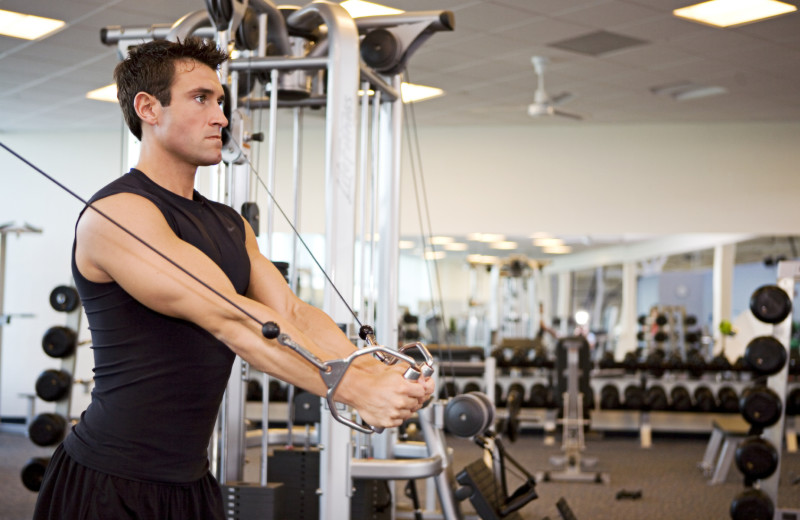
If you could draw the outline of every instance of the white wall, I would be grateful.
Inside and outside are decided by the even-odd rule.
[[[53,288],[62,284],[71,284],[70,256],[76,218],[83,205],[4,150],[0,150],[0,225],[11,222],[28,223],[43,230],[41,234],[9,235],[7,242],[4,313],[33,313],[36,317],[15,319],[0,328],[2,335],[2,364],[0,368],[0,416],[24,416],[28,402],[19,393],[33,393],[36,379],[44,369],[60,367],[61,362],[44,355],[41,346],[41,337],[50,326],[66,324],[66,317],[49,307],[49,295]],[[1,135],[0,140],[85,199],[91,196],[97,188],[119,175],[120,165],[120,132],[98,132],[94,133],[80,133]],[[91,356],[85,348],[79,350],[77,378],[91,378]],[[38,401],[37,411],[48,411],[54,407]],[[76,401],[85,401],[81,387],[76,387]],[[89,339],[85,329],[79,339]],[[76,402],[77,409],[86,405]]]
[[[462,234],[483,230],[523,236],[535,231],[595,233],[645,232],[656,233],[716,232],[800,233],[800,176],[796,175],[800,161],[800,123],[775,124],[643,125],[605,126],[580,125],[489,128],[419,128],[421,151],[434,234]],[[23,416],[26,402],[17,394],[32,391],[37,374],[55,364],[41,352],[40,337],[48,327],[65,321],[46,304],[51,288],[70,281],[69,257],[75,219],[82,205],[4,151],[0,150],[0,222],[26,222],[44,228],[44,234],[9,238],[5,311],[36,313],[35,319],[15,320],[3,328],[2,370],[0,374],[0,416]],[[112,130],[89,133],[3,134],[0,139],[86,198],[121,172],[121,132]],[[303,156],[303,210],[300,228],[305,232],[324,231],[324,139],[319,116],[307,116]],[[276,195],[289,214],[292,210],[291,137],[283,130],[278,141],[279,156]],[[407,151],[403,154],[402,232],[411,236],[419,233]],[[444,300],[465,300],[468,296],[465,271],[443,276]],[[267,170],[266,151],[260,151],[258,167],[265,181]],[[427,283],[418,279],[400,281],[405,287]],[[258,195],[264,223],[267,199]],[[287,230],[278,216],[275,231]]]

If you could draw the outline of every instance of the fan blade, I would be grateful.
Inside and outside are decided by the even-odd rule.
[[[567,92],[563,92],[551,97],[550,101],[553,106],[558,106],[568,102],[569,101],[574,98],[574,94]]]
[[[582,116],[576,114],[560,111],[562,110],[554,110],[556,109],[552,110],[551,114],[557,116],[571,119],[576,120],[583,120]]]

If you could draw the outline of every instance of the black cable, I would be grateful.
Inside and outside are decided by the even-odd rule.
[[[114,225],[145,246],[172,265],[215,294],[258,324],[262,327],[265,324],[242,307],[186,269],[156,248],[86,200],[85,200],[63,184],[36,166],[28,160],[7,146],[1,141],[0,146],[30,167],[58,186],[85,205],[86,207],[90,208]]]
[[[411,116],[405,118],[406,133],[409,145],[409,151],[417,205],[422,238],[423,259],[426,247],[426,242],[430,243],[432,253],[431,258],[435,270],[438,293],[443,335],[442,334],[443,345],[447,353],[450,364],[450,377],[455,385],[455,370],[452,352],[447,335],[447,323],[441,286],[441,279],[438,267],[438,261],[435,254],[435,248],[432,242],[432,228],[421,157],[421,148],[419,144],[418,129],[415,115],[414,102],[403,105],[405,111]],[[419,175],[425,210],[426,217],[424,220],[420,208],[419,191],[417,187],[416,172],[414,156],[414,148],[417,152],[416,156],[419,169]],[[427,222],[429,234],[425,234],[423,221]],[[410,82],[408,70],[404,70],[406,80]],[[429,284],[433,283],[430,271],[428,271]],[[445,383],[445,397],[449,398],[447,386]],[[434,299],[434,292],[431,286],[431,298]],[[414,142],[410,141],[413,129]]]
[[[295,234],[321,272],[347,309],[351,314],[360,327],[363,326],[357,315],[340,292],[328,274],[317,259],[291,220],[280,205],[271,191],[262,179],[239,143],[234,138],[229,130],[226,128],[223,130],[228,132],[231,142],[235,144],[245,159],[251,171],[255,176],[260,185],[262,186],[276,207]]]

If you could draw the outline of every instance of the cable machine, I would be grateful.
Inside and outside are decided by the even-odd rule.
[[[355,231],[358,220],[371,238],[361,241],[363,266],[369,256],[371,281],[362,273],[361,290],[365,304],[357,307],[368,322],[374,319],[377,341],[385,345],[397,345],[397,320],[400,156],[402,119],[401,75],[412,53],[436,32],[454,30],[453,15],[446,11],[411,12],[353,19],[340,4],[319,0],[302,6],[276,7],[270,0],[206,0],[206,9],[188,14],[171,25],[158,24],[144,27],[105,27],[100,38],[106,45],[117,45],[122,58],[130,45],[153,39],[182,39],[191,35],[217,40],[219,47],[239,51],[221,68],[221,81],[231,94],[225,108],[229,121],[223,152],[224,168],[219,171],[222,201],[241,211],[258,233],[257,181],[268,190],[266,254],[269,258],[275,206],[274,193],[277,139],[277,111],[286,108],[294,108],[295,219],[298,223],[301,115],[304,107],[325,107],[325,252],[324,269],[341,292],[341,300],[328,284],[325,289],[323,309],[355,340],[353,315],[342,301],[353,302],[355,273],[345,266],[355,266]],[[330,414],[323,412],[320,428],[320,481],[319,518],[349,518],[354,472],[353,430],[331,420]],[[217,440],[209,449],[220,483],[242,481],[246,446],[244,404],[248,366],[236,358],[221,410]],[[252,111],[269,108],[267,182],[260,181],[250,158],[251,144],[264,138],[253,130]],[[264,384],[261,484],[266,484],[266,452],[268,445],[268,384]],[[369,453],[378,458],[390,456],[392,437],[384,434],[376,440]],[[263,84],[263,94],[254,88],[254,77]],[[363,199],[359,213],[357,195]],[[356,160],[361,142],[361,161]],[[359,87],[364,94],[359,104]]]

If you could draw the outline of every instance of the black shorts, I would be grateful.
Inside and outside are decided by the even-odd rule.
[[[216,479],[209,473],[202,479],[186,484],[161,483],[133,480],[106,474],[86,467],[76,462],[59,446],[48,464],[35,509],[34,520],[56,519],[85,520],[123,520],[127,519],[154,520],[225,520],[221,491]]]

